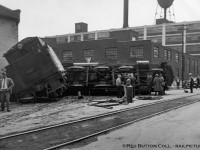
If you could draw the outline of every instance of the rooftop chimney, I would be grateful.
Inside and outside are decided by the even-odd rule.
[[[128,0],[124,0],[124,13],[123,24],[123,28],[129,27],[128,26]]]
[[[87,23],[81,22],[77,23],[75,23],[75,33],[88,32],[88,27]]]

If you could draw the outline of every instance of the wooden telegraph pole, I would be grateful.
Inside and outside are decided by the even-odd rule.
[[[183,32],[189,29],[189,26],[193,25],[191,24],[183,24],[181,25],[177,25],[179,31],[182,31],[182,88],[183,86],[184,81],[185,67],[185,56],[186,50],[184,50],[184,45],[187,43],[184,42],[184,38],[185,34],[184,33],[186,32]]]

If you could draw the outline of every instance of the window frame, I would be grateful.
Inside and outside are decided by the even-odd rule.
[[[118,54],[117,47],[111,47],[109,48],[105,48],[105,59],[113,59],[111,60],[115,59],[118,59]],[[112,51],[115,50],[115,54],[114,52],[113,55],[107,53],[111,53],[111,51]],[[110,52],[107,51],[111,50],[110,51]]]
[[[69,61],[73,60],[73,54],[72,50],[64,50],[62,53],[62,60],[65,61]],[[70,56],[72,57],[65,56],[64,53],[66,53],[69,52],[72,54],[69,55],[69,53],[67,54]],[[69,58],[70,59],[65,59],[65,58]]]
[[[154,46],[153,53],[153,57],[155,58],[159,58],[159,48],[160,47]]]
[[[172,51],[170,50],[164,49],[164,56],[165,60],[171,61],[172,59]]]
[[[180,62],[180,55],[177,51],[175,54],[175,62]]]
[[[95,53],[94,49],[83,49],[82,51],[83,55],[83,59],[85,59],[89,57],[91,57],[92,61],[94,58],[94,53]],[[91,53],[93,55],[85,55],[86,53],[87,50],[87,54]],[[89,52],[90,51],[92,52]]]
[[[131,46],[130,49],[130,57],[133,58],[144,58],[144,47],[142,46]],[[135,48],[135,49],[134,50],[134,48]],[[135,53],[135,54],[134,55],[134,53]]]

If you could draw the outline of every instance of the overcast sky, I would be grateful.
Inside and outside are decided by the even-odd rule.
[[[40,37],[57,35],[66,34],[75,32],[75,23],[80,22],[84,22],[88,24],[88,31],[103,30],[114,28],[122,28],[123,24],[123,0],[0,0],[0,4],[13,10],[17,9],[21,9],[21,20],[19,26],[19,40],[31,36],[38,36]],[[161,9],[158,7],[156,16],[157,0],[129,0],[129,27],[149,25],[153,25],[155,18],[160,18]],[[200,20],[200,0],[174,0],[173,7],[171,7],[171,20],[176,22],[189,21],[195,21]],[[170,18],[168,15],[168,21]]]

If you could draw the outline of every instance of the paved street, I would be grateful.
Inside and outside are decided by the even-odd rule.
[[[200,102],[194,104],[177,109],[178,110],[171,111],[161,115],[135,123],[134,124],[112,132],[108,134],[99,137],[94,141],[87,145],[81,144],[83,147],[74,148],[73,150],[79,150],[77,149],[86,150],[116,150],[136,149],[147,150],[161,150],[165,149],[176,150],[190,150],[188,149],[195,150],[200,149],[200,134],[199,130],[200,124]],[[197,98],[200,98],[198,95]]]

